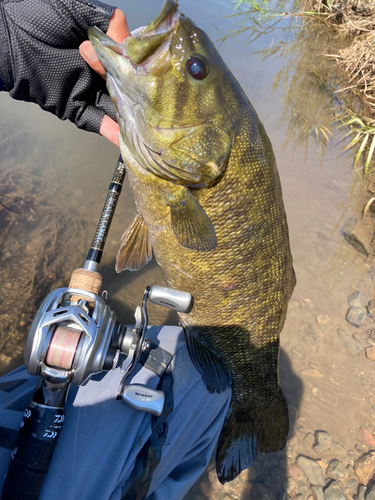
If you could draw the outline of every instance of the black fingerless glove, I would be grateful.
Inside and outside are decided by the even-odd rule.
[[[89,131],[98,132],[104,113],[115,119],[114,108],[106,90],[105,81],[91,69],[81,57],[78,48],[81,42],[87,39],[87,29],[91,26],[97,26],[103,31],[107,30],[110,18],[115,8],[96,0],[0,0],[0,90],[8,91],[13,98],[37,103],[43,109],[55,114],[61,119],[69,119],[79,127]]]

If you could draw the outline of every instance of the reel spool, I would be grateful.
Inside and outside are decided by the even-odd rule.
[[[58,326],[53,333],[45,359],[47,365],[56,368],[62,368],[69,371],[72,367],[78,344],[81,337],[82,331],[79,331],[64,327]]]

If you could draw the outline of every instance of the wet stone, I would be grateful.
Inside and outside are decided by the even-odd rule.
[[[342,462],[349,463],[350,459],[348,453],[343,446],[338,443],[334,440],[330,449],[330,455],[334,457]]]
[[[297,494],[297,482],[293,477],[289,477],[283,482],[282,489],[287,495]]]
[[[375,361],[375,347],[373,346],[371,346],[366,348],[366,356],[369,360],[374,361]]]
[[[370,346],[375,346],[375,329],[370,329],[366,331],[366,340]]]
[[[285,492],[283,492],[280,498],[280,500],[290,500],[291,497]]]
[[[322,469],[316,461],[310,458],[299,455],[297,458],[296,462],[303,472],[311,485],[325,486],[325,482],[324,475]]]
[[[346,321],[352,325],[358,328],[362,325],[365,319],[367,313],[365,309],[361,309],[356,307],[350,307],[346,315]]]
[[[298,491],[302,496],[302,498],[307,500],[307,498],[309,495],[309,489],[306,485],[306,484],[301,481],[298,481],[297,485]]]
[[[305,354],[302,353],[294,348],[292,348],[291,351],[291,353],[294,359],[303,359],[305,358]]]
[[[357,495],[354,496],[355,500],[364,500],[365,498],[366,489],[368,488],[362,484],[360,484],[358,488],[358,490]]]
[[[259,493],[260,494],[259,499],[260,500],[276,500],[275,496],[274,495],[271,490],[262,484],[261,483],[257,483],[253,486],[255,486]]]
[[[322,487],[314,485],[310,487],[312,488],[311,489],[312,495],[314,499],[315,500],[324,500],[324,495]]]
[[[366,485],[375,472],[375,452],[370,452],[363,455],[358,459],[354,463],[354,471],[360,483]]]
[[[358,291],[348,296],[347,301],[349,305],[349,306],[361,309],[365,308],[364,307],[364,303],[362,295],[360,291]]]
[[[338,328],[337,331],[340,337],[340,338],[348,351],[353,355],[357,355],[364,350],[364,347],[355,339],[350,335],[340,328]]]
[[[329,316],[325,315],[317,315],[316,317],[316,321],[320,324],[325,325],[329,324],[330,320]]]
[[[357,491],[358,483],[355,479],[349,479],[345,484],[345,491],[348,493],[352,493],[356,491]]]
[[[274,481],[274,487],[277,486],[282,483],[282,482],[285,477],[285,475],[283,471],[276,467],[273,467],[270,472],[271,479]],[[276,482],[276,486],[275,484]]]
[[[373,320],[375,317],[375,300],[370,300],[367,305],[367,310],[370,315],[372,318]]]
[[[367,489],[364,497],[365,499],[366,500],[375,500],[375,483],[372,483]]]
[[[312,433],[308,433],[304,438],[303,440],[303,444],[307,449],[311,450],[313,447],[315,443],[315,437]]]
[[[348,220],[345,224],[342,230],[342,234],[347,242],[356,250],[360,253],[364,254],[365,256],[369,256],[369,249],[371,241],[373,236],[367,227],[358,220],[353,218]]]
[[[348,500],[341,487],[339,483],[335,481],[332,481],[324,490],[324,499],[327,500]]]
[[[336,459],[332,460],[331,460],[327,468],[326,473],[327,477],[331,478],[332,479],[339,480],[343,478],[347,475],[346,471],[340,461]]]
[[[263,485],[270,489],[272,492],[276,485],[277,488],[277,483],[275,483],[275,480],[270,476],[266,476],[268,477],[263,477],[261,480]]]
[[[313,447],[315,452],[319,454],[320,453],[324,453],[328,451],[331,447],[332,445],[332,439],[330,435],[325,431],[322,431],[318,430],[316,431],[315,432],[315,444]]]

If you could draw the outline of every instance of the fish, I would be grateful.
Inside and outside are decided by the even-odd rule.
[[[209,392],[221,392],[231,387],[231,402],[218,440],[215,470],[221,483],[233,480],[243,470],[251,466],[258,453],[278,451],[284,447],[288,432],[288,406],[278,378],[279,341],[295,279],[280,180],[271,143],[252,105],[206,34],[179,10],[177,0],[166,0],[159,15],[147,26],[136,29],[121,45],[94,27],[89,28],[88,35],[106,71],[107,88],[115,107],[120,130],[119,141],[137,211],[133,222],[124,233],[116,264],[116,270],[138,270],[147,264],[154,255],[168,287],[192,293],[193,305],[188,313],[179,313],[179,321],[183,327],[190,356]]]

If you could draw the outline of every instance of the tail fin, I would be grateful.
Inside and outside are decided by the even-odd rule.
[[[258,410],[255,403],[253,409],[246,413],[242,410],[230,409],[227,416],[219,438],[216,459],[216,470],[219,481],[223,484],[234,479],[245,469],[251,466],[258,452],[262,453],[280,451],[285,445],[289,428],[288,409],[284,394],[280,388],[276,397],[264,409]]]

